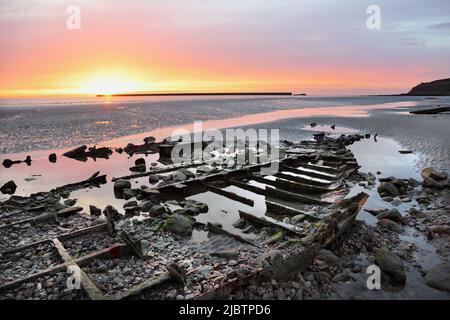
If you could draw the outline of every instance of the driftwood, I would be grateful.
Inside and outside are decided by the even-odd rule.
[[[65,185],[51,190],[51,192],[58,192],[63,191],[69,189],[76,189],[85,187],[87,185],[98,185],[107,183],[106,179],[106,175],[103,175],[99,176],[100,172],[98,170],[97,172],[87,179],[82,181]]]

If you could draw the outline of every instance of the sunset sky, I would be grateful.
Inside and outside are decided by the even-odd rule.
[[[100,93],[134,92],[207,91],[292,91],[312,94],[373,94],[404,92],[417,83],[450,77],[450,0],[373,0],[325,1],[309,0],[147,0],[71,0],[0,0],[0,96],[85,95]],[[381,9],[381,30],[370,30],[366,27],[367,7],[376,3]],[[70,30],[66,28],[67,8],[72,3],[81,8],[81,30]]]

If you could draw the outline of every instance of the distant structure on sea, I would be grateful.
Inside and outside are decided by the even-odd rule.
[[[104,94],[97,94],[97,97],[111,96],[116,97],[139,96],[293,96],[292,92],[232,92],[226,93],[222,92],[212,93],[192,93],[186,92],[188,93],[133,93],[111,94],[112,95]]]

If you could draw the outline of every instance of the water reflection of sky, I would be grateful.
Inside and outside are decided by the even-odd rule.
[[[398,150],[404,150],[401,145],[393,140],[379,137],[377,137],[376,142],[374,138],[364,139],[348,147],[354,154],[363,172],[371,172],[375,174],[378,170],[382,173],[381,176],[394,176],[400,178],[411,178],[420,179],[420,175],[414,169],[414,163],[418,160],[418,155],[414,154],[400,154]]]

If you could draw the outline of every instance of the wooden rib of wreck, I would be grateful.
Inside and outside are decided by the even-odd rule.
[[[13,225],[4,225],[7,235],[10,230],[26,230],[36,224],[52,224],[59,219],[65,219],[65,225],[75,225],[69,231],[56,229],[51,236],[43,234],[39,241],[17,242],[9,238],[0,242],[1,263],[6,263],[9,256],[13,254],[17,256],[26,251],[47,244],[56,250],[59,257],[53,264],[36,272],[32,269],[19,278],[0,283],[0,298],[13,298],[20,294],[21,286],[65,271],[70,266],[80,268],[82,294],[75,297],[82,299],[131,299],[164,298],[168,288],[187,282],[198,290],[189,299],[212,299],[225,298],[232,290],[253,280],[263,280],[270,278],[281,280],[306,269],[311,263],[316,252],[321,248],[328,247],[350,227],[368,197],[364,192],[345,200],[348,191],[343,182],[347,175],[358,169],[357,162],[345,146],[358,140],[362,136],[344,136],[334,139],[318,134],[317,141],[290,145],[285,158],[252,165],[246,165],[227,170],[207,172],[182,181],[159,184],[149,190],[139,190],[139,198],[143,201],[149,197],[160,203],[170,200],[184,201],[187,197],[209,191],[229,200],[240,203],[250,210],[240,210],[239,222],[234,229],[224,228],[210,221],[206,223],[195,223],[195,217],[190,217],[185,221],[191,221],[192,226],[208,230],[210,234],[201,246],[192,249],[194,243],[191,239],[157,229],[166,222],[159,216],[146,217],[141,223],[151,229],[148,240],[156,239],[157,233],[171,240],[172,245],[201,258],[201,262],[216,265],[210,275],[199,280],[197,276],[199,265],[195,265],[196,259],[192,258],[194,266],[184,271],[180,261],[171,261],[170,250],[158,254],[163,258],[168,255],[164,265],[158,264],[143,251],[142,239],[136,239],[122,229],[121,238],[110,232],[106,220],[99,225],[84,227],[79,220],[85,213],[68,210],[69,216],[58,215],[53,200],[44,203],[35,196],[28,198],[16,197],[0,204],[0,220],[6,219],[17,206],[25,213],[24,219],[15,221]],[[150,265],[161,271],[141,278],[141,282],[120,290],[110,291],[100,284],[89,266],[96,261],[111,261],[119,258],[133,266],[134,261]],[[212,262],[221,255],[205,252],[204,248],[223,238],[224,245],[239,249],[237,266],[230,268]],[[94,236],[111,240],[98,250],[74,253],[70,246],[71,241],[84,241]],[[261,215],[251,211],[255,201],[228,189],[230,186],[265,198],[266,212]],[[258,175],[261,168],[270,165],[274,161],[282,165],[283,175],[275,174],[264,177]],[[47,197],[65,190],[91,185],[99,177],[97,173],[86,181],[52,190]],[[267,263],[265,257],[283,241],[282,259],[274,264]],[[110,219],[118,228],[128,218],[111,215]],[[165,216],[184,214],[165,209]],[[52,219],[36,219],[50,211]],[[250,239],[242,235],[248,232],[253,232],[254,237]],[[309,150],[299,148],[300,145],[307,145]],[[332,177],[329,181],[321,178]],[[131,175],[130,180],[139,175]]]

